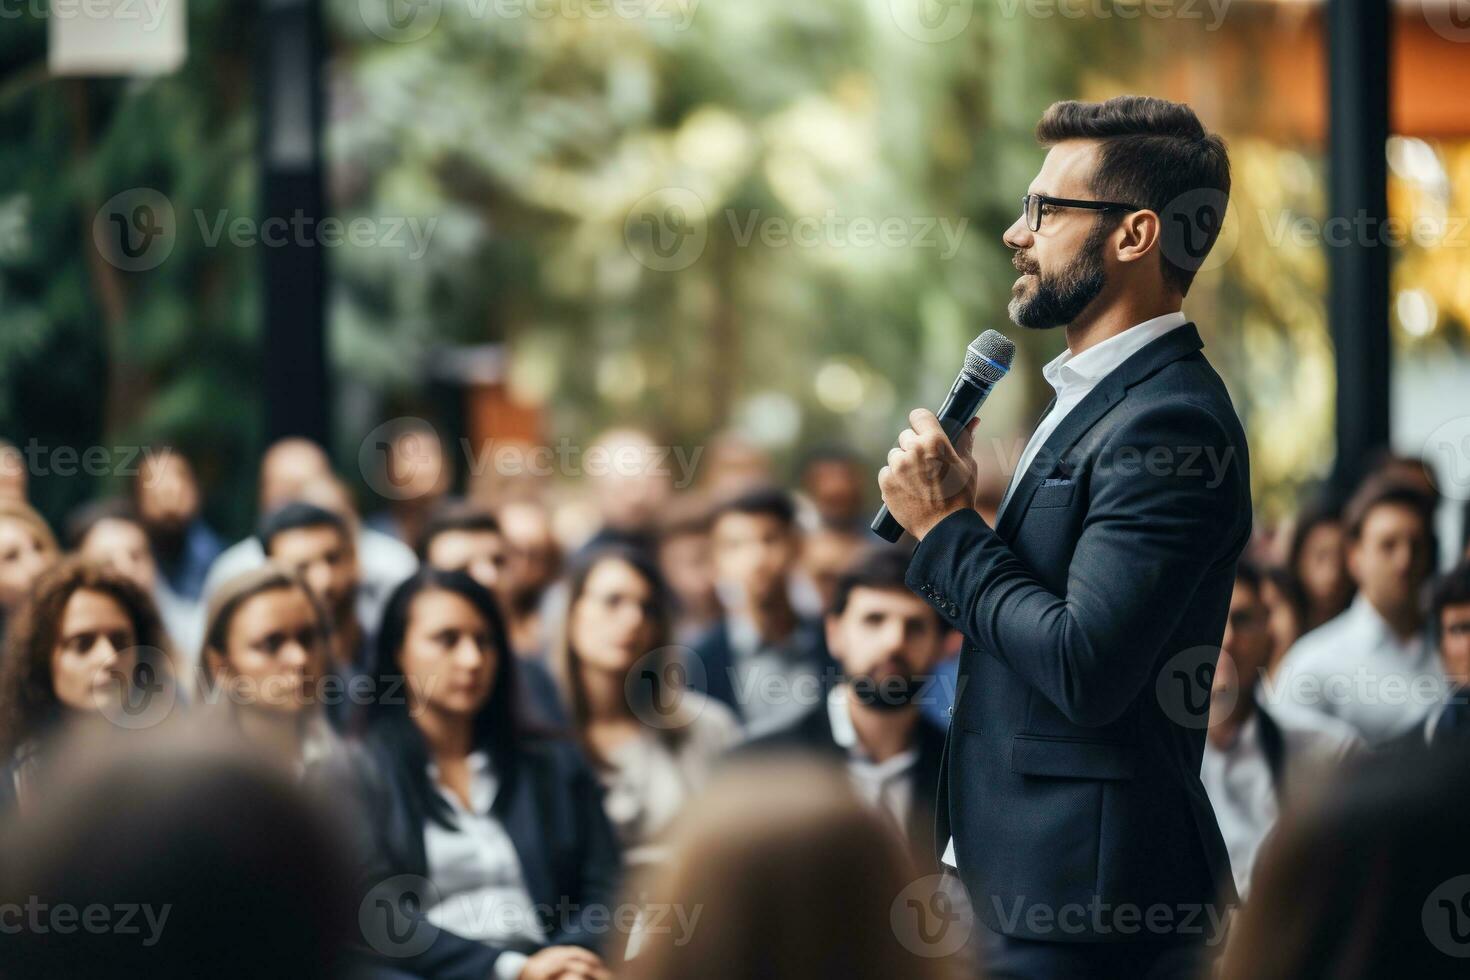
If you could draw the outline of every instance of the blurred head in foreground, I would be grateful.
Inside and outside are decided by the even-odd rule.
[[[1462,744],[1441,752],[1378,759],[1354,772],[1330,795],[1286,817],[1258,867],[1251,901],[1243,908],[1225,955],[1223,980],[1263,980],[1326,977],[1351,980],[1391,976],[1423,978],[1464,976],[1470,942],[1470,837],[1465,831],[1465,815],[1470,809],[1470,746]]]
[[[341,951],[356,912],[333,822],[317,812],[283,775],[209,744],[167,747],[150,737],[147,749],[86,746],[71,754],[74,764],[69,780],[7,828],[0,840],[0,907],[20,911],[7,921],[3,973],[9,980],[109,978],[311,978],[339,976]]]
[[[762,762],[732,764],[681,816],[671,835],[669,859],[641,883],[638,898],[668,911],[661,929],[643,933],[623,975],[631,980],[677,980],[697,976],[711,980],[825,980],[921,980],[948,975],[942,961],[925,955],[894,926],[894,907],[927,881],[914,869],[900,841],[857,798],[844,774],[812,761]]]

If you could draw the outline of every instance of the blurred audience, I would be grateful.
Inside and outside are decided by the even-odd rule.
[[[550,514],[543,503],[532,499],[517,499],[506,503],[497,511],[497,518],[510,551],[511,600],[509,630],[514,649],[523,656],[538,657],[545,655],[548,644],[543,613],[543,604],[561,572],[562,553],[551,524]]]
[[[1213,678],[1201,779],[1210,798],[1228,850],[1238,893],[1247,897],[1257,852],[1275,824],[1286,798],[1309,789],[1362,744],[1350,726],[1327,715],[1307,715],[1305,721],[1278,722],[1264,696],[1271,686],[1265,680],[1272,650],[1268,608],[1262,596],[1265,579],[1255,567],[1245,562],[1238,567],[1219,658]]]
[[[821,611],[830,609],[836,593],[838,581],[844,571],[867,546],[877,540],[864,529],[862,533],[830,526],[823,526],[802,535],[799,570],[810,582],[816,593]]]
[[[1465,832],[1465,814],[1470,811],[1470,743],[1460,743],[1451,751],[1372,760],[1317,800],[1290,813],[1262,855],[1253,896],[1236,920],[1219,975],[1224,980],[1373,980],[1384,977],[1457,978],[1465,976],[1465,956],[1470,948],[1470,837]]]
[[[711,540],[712,508],[702,496],[686,495],[674,499],[666,509],[659,524],[657,559],[661,574],[672,589],[675,602],[672,638],[675,643],[688,647],[720,620],[721,612],[714,571]]]
[[[403,426],[382,449],[384,456],[382,477],[390,489],[385,508],[367,518],[366,526],[411,547],[420,539],[429,516],[446,496],[452,483],[452,462],[436,430],[426,423]]]
[[[855,453],[843,446],[826,446],[813,451],[803,461],[798,476],[799,489],[813,507],[818,519],[817,526],[855,535],[865,532],[872,517],[867,510],[867,500],[875,485],[875,474]]]
[[[326,668],[334,689],[344,692],[345,697],[330,699],[327,714],[340,730],[350,724],[356,693],[368,690],[366,671],[373,637],[358,617],[357,596],[360,579],[354,537],[341,515],[307,503],[289,503],[264,518],[258,534],[266,557],[300,577],[325,612],[330,629],[329,655]]]
[[[386,959],[383,965],[418,976],[538,980],[568,977],[607,978],[598,953],[616,887],[620,865],[617,840],[606,818],[596,778],[571,743],[533,735],[522,727],[514,698],[517,658],[511,653],[501,613],[492,595],[467,575],[428,568],[402,583],[388,601],[372,667],[378,690],[403,693],[370,701],[363,751],[353,768],[363,885],[368,889],[391,887],[406,875],[427,882],[428,893],[406,911],[415,918],[409,931],[431,926],[432,942]]]
[[[1303,634],[1334,618],[1346,609],[1353,596],[1354,585],[1347,568],[1347,537],[1339,513],[1320,504],[1308,506],[1297,518],[1288,547],[1286,567],[1301,585],[1306,597],[1306,613],[1302,628]]]
[[[509,548],[496,518],[485,508],[470,503],[444,503],[428,516],[423,527],[417,548],[418,556],[423,565],[445,571],[463,571],[495,596],[504,615],[508,617],[516,599],[510,569]],[[541,659],[522,656],[517,676],[521,689],[518,700],[526,706],[529,719],[545,727],[561,727],[567,723],[562,701],[550,672]]]
[[[649,908],[661,910],[660,927],[636,934],[632,958],[618,974],[626,980],[876,980],[926,980],[957,975],[927,929],[934,924],[926,920],[913,928],[901,928],[930,910],[933,876],[921,877],[883,817],[857,799],[844,775],[814,763],[764,761],[730,767],[680,818],[670,838],[670,859],[638,883],[635,894]],[[941,941],[949,923],[939,921]]]
[[[553,666],[565,692],[574,731],[604,785],[606,809],[631,866],[657,859],[656,837],[705,782],[720,755],[741,739],[740,725],[726,706],[684,686],[684,663],[677,648],[669,646],[671,599],[654,563],[641,551],[626,545],[611,545],[578,555],[569,571],[569,601],[565,634],[553,654]]]
[[[918,700],[943,652],[948,629],[935,611],[904,584],[908,557],[897,550],[882,549],[866,553],[839,578],[824,626],[828,650],[842,669],[843,681],[833,686],[825,701],[794,722],[749,743],[748,753],[796,751],[839,762],[863,800],[883,814],[892,826],[902,831],[919,866],[937,873],[934,809],[946,731],[919,711]]]
[[[52,531],[41,516],[23,501],[0,500],[0,631],[5,626],[16,609],[26,597],[37,578],[59,559],[59,549]]]
[[[29,473],[25,457],[16,445],[4,440],[0,440],[0,502],[13,502],[24,503],[28,502]]]
[[[1370,746],[1378,745],[1422,722],[1444,695],[1444,683],[1427,630],[1422,591],[1431,573],[1431,528],[1427,502],[1416,486],[1379,476],[1366,481],[1345,509],[1348,569],[1359,592],[1347,610],[1304,636],[1288,651],[1273,682],[1280,694],[1272,700],[1278,717],[1310,723],[1315,715],[1329,715],[1350,723]]]
[[[583,546],[592,549],[607,544],[620,543],[652,552],[655,544],[657,520],[672,493],[673,471],[669,465],[668,452],[660,448],[649,434],[635,429],[615,429],[601,434],[587,453],[594,497],[601,514],[600,528]]]
[[[325,688],[331,653],[331,630],[326,611],[303,581],[280,565],[270,563],[225,582],[211,597],[200,662],[199,697],[203,710],[272,760],[299,775],[343,748],[328,722],[324,703],[346,694]]]
[[[1466,560],[1446,574],[1436,585],[1431,604],[1431,621],[1445,680],[1446,694],[1444,700],[1430,711],[1422,726],[1409,729],[1392,748],[1438,746],[1466,739],[1470,734],[1470,560]]]
[[[1268,674],[1274,674],[1289,649],[1305,631],[1307,599],[1300,582],[1287,568],[1273,566],[1261,570],[1261,598],[1267,608],[1271,650],[1267,668]]]
[[[792,581],[801,545],[794,504],[788,493],[770,486],[751,490],[720,505],[713,520],[712,535],[716,579],[725,618],[694,644],[691,685],[733,709],[753,736],[774,730],[798,718],[825,697],[829,661],[822,638],[820,622],[799,615],[792,602]]]
[[[145,456],[133,485],[133,505],[149,540],[162,580],[172,594],[190,602],[200,600],[208,570],[224,549],[224,543],[202,516],[203,498],[193,467],[185,455],[174,447],[152,448]]]
[[[154,723],[171,711],[177,695],[168,644],[157,612],[147,594],[131,579],[108,566],[71,557],[44,573],[9,625],[0,671],[0,811],[17,802],[28,806],[36,782],[51,768],[58,742],[86,731],[124,731]]]
[[[356,911],[339,824],[277,772],[220,746],[153,738],[140,747],[111,743],[72,755],[71,779],[22,815],[0,840],[0,909],[7,909],[2,971],[7,980],[162,980],[360,977],[347,946],[356,930]],[[14,916],[28,920],[32,927],[13,929]]]

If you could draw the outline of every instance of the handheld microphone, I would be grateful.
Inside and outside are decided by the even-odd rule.
[[[947,438],[953,443],[976,413],[993,388],[1009,371],[1016,350],[1015,343],[994,329],[986,331],[970,343],[966,350],[964,365],[937,415],[938,420]],[[898,541],[904,530],[884,504],[871,523],[871,530],[890,543]]]

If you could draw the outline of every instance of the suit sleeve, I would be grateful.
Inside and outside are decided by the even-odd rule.
[[[570,770],[570,803],[577,817],[581,843],[581,859],[577,864],[579,869],[580,909],[569,921],[565,930],[551,938],[551,943],[583,946],[596,952],[605,952],[608,929],[585,921],[587,913],[600,914],[613,910],[622,871],[621,848],[604,808],[602,789],[594,773],[583,762],[575,761]]]
[[[917,593],[929,595],[942,616],[987,654],[996,656],[1057,707],[1072,723],[1095,728],[1118,718],[1148,682],[1163,646],[1176,630],[1205,574],[1217,563],[1238,553],[1249,531],[1248,506],[1243,531],[1240,501],[1248,499],[1244,464],[1220,423],[1204,408],[1176,403],[1145,411],[1123,424],[1100,451],[1091,471],[1087,514],[1069,567],[1065,597],[1050,592],[974,510],[959,511],[935,526],[915,550],[906,581]],[[1209,450],[1227,463],[1218,474],[1203,451],[1187,466],[1183,450]],[[1170,449],[1170,465],[1148,465],[1150,449]]]

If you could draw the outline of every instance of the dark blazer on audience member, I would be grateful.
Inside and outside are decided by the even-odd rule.
[[[542,923],[549,945],[576,945],[597,950],[606,932],[586,923],[589,910],[605,924],[616,898],[621,866],[620,848],[603,810],[601,787],[574,744],[557,739],[528,739],[522,744],[515,773],[497,773],[502,784],[492,805],[515,847],[531,900],[538,910],[549,910],[553,918]],[[329,776],[338,783],[349,778],[355,843],[359,854],[364,894],[376,885],[400,875],[429,877],[424,834],[426,819],[403,784],[404,773],[387,744],[370,734],[351,755],[350,770]],[[384,965],[429,980],[487,980],[501,949],[439,929],[433,943],[419,956],[383,959]]]
[[[1092,909],[1170,907],[1174,924],[1234,893],[1227,851],[1199,774],[1206,732],[1209,676],[1222,638],[1238,558],[1250,535],[1252,520],[1246,439],[1222,381],[1204,358],[1197,329],[1188,323],[1147,344],[1099,382],[1053,432],[1018,483],[994,530],[972,509],[951,514],[929,532],[913,554],[907,583],[966,637],[938,804],[937,846],[953,835],[959,870],[977,911],[991,929],[1014,937],[1051,941],[1125,941],[1159,937],[1106,920],[1096,929]],[[1062,912],[1079,906],[1082,913],[1069,923]],[[1027,914],[1036,907],[1049,910],[1051,918]]]
[[[739,720],[746,721],[746,714],[739,701],[735,671],[736,656],[730,636],[727,620],[722,619],[703,634],[693,645],[693,652],[703,669],[690,672],[689,687],[721,702],[730,708]],[[827,651],[821,621],[802,619],[789,642],[790,653],[797,661],[808,666],[812,675],[822,681],[821,690],[825,691],[841,672]]]
[[[937,793],[945,741],[945,731],[921,713],[914,730],[918,759],[910,773],[912,784],[912,802],[906,828],[912,851],[927,872],[939,870],[935,839],[935,820],[934,801]],[[749,741],[737,751],[738,757],[747,758],[765,753],[801,752],[820,756],[840,765],[847,763],[847,751],[835,741],[827,705],[824,701],[790,725]]]

